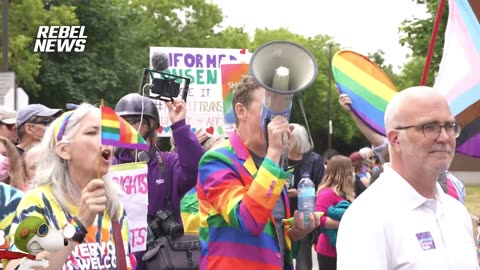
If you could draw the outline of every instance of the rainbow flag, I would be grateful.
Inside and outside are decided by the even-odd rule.
[[[133,127],[121,117],[116,114],[114,110],[110,108],[105,106],[101,106],[101,143],[104,145],[110,145],[122,148],[136,149],[148,151],[149,147],[145,140],[138,134],[137,130]]]
[[[438,74],[435,81],[434,88],[443,93],[448,101],[453,114],[459,122],[463,123],[463,130],[457,141],[457,152],[474,157],[480,157],[480,78],[479,74],[480,70],[480,1],[476,0],[449,0],[449,16],[447,24],[443,54]]]
[[[351,50],[341,50],[335,54],[332,60],[332,71],[338,90],[341,94],[347,94],[350,98],[352,102],[351,107],[352,111],[367,125],[379,134],[386,135],[384,123],[384,115],[387,104],[398,91],[388,76],[384,73],[382,69],[366,57]]]

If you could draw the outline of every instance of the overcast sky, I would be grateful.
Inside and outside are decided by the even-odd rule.
[[[341,44],[343,48],[348,48],[365,55],[380,49],[385,52],[386,62],[395,66],[402,65],[405,61],[405,55],[411,52],[406,48],[402,48],[399,43],[399,26],[404,19],[415,17],[425,17],[425,9],[420,7],[411,0],[334,0],[330,1],[316,0],[297,0],[293,1],[279,0],[244,0],[240,1],[224,0],[210,0],[221,8],[225,17],[223,24],[231,26],[244,27],[245,30],[253,35],[256,28],[276,29],[282,27],[286,28],[290,31],[305,36],[314,36],[320,34],[326,34],[334,37],[335,41]]]

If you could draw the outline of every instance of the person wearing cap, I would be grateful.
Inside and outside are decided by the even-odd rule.
[[[365,171],[365,167],[363,162],[363,158],[359,152],[353,152],[349,157],[351,161],[354,168],[354,188],[356,196],[357,197],[366,190],[369,185],[369,178],[366,176]]]
[[[8,139],[13,143],[15,142],[17,136],[15,128],[16,118],[16,113],[17,112],[13,111],[2,110],[4,109],[0,110],[0,136],[2,136]]]
[[[41,104],[30,104],[25,107],[19,110],[17,114],[16,125],[18,141],[17,149],[22,156],[23,153],[29,146],[35,142],[39,142],[43,137],[46,127],[57,117],[62,113],[62,109],[55,109],[49,108]]]
[[[180,200],[196,184],[199,161],[205,151],[185,120],[187,111],[185,101],[181,99],[176,99],[172,102],[164,103],[167,107],[173,136],[176,146],[176,152],[164,152],[159,150],[155,144],[157,134],[157,130],[160,126],[160,120],[157,105],[151,99],[136,93],[130,93],[121,98],[116,104],[115,112],[138,130],[149,145],[149,151],[136,154],[133,150],[118,148],[115,152],[115,158],[112,164],[121,164],[134,162],[138,160],[148,162],[148,221],[151,221],[159,210],[170,210],[178,224],[182,224],[180,209]],[[136,270],[147,269],[146,262],[141,259],[145,251],[135,252],[138,264]]]

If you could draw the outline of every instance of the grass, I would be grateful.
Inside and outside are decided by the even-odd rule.
[[[466,196],[465,205],[469,213],[475,216],[480,217],[480,185],[470,185],[465,187],[466,191]],[[477,234],[477,229],[478,225],[477,222],[473,221],[474,233],[475,237]]]

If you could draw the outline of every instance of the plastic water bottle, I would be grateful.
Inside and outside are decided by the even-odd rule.
[[[309,174],[304,173],[300,181],[297,186],[298,192],[298,210],[304,214],[304,225],[308,225],[310,213],[314,213],[315,207],[315,187],[313,182],[310,178]]]

